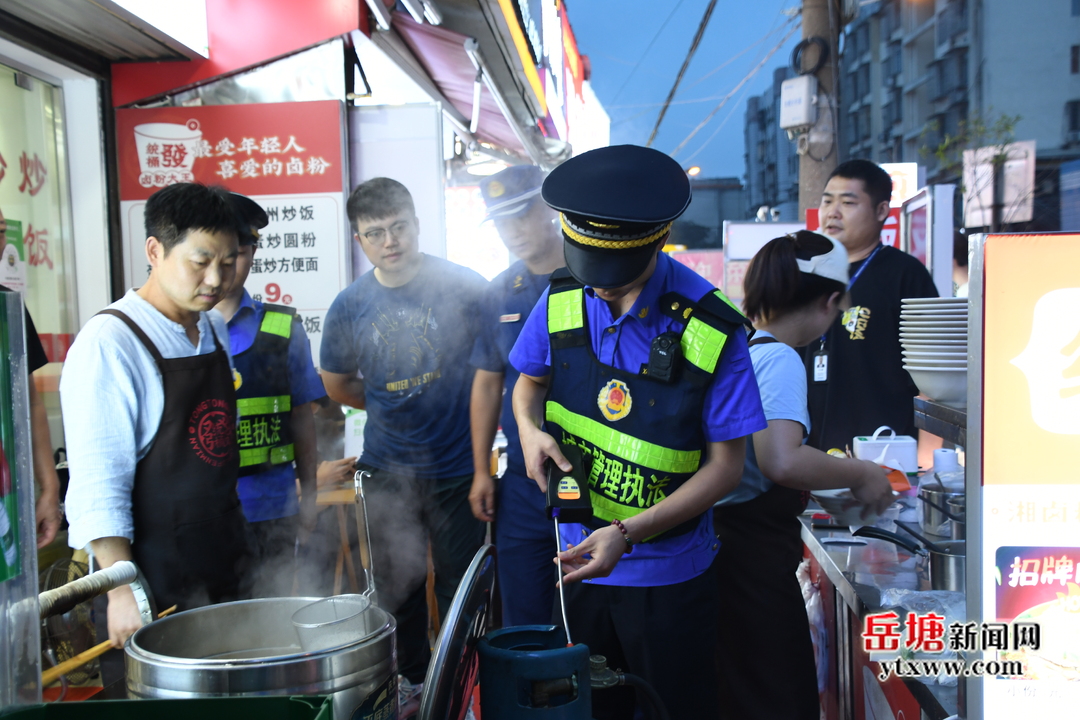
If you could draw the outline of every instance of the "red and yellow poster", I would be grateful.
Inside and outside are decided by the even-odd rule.
[[[337,294],[350,280],[349,239],[345,211],[345,171],[342,105],[338,100],[238,105],[117,110],[117,140],[121,197],[121,222],[124,236],[126,281],[129,287],[141,286],[149,271],[145,258],[143,211],[147,197],[169,184],[194,181],[219,186],[250,197],[265,208],[271,223],[263,229],[246,287],[254,299],[295,307],[309,337],[316,365],[324,315]]]
[[[1041,235],[989,236],[985,243],[984,362],[984,484],[1077,484],[1080,480],[1077,462],[1080,457],[1080,235]]]
[[[997,652],[996,659],[1022,662],[1023,673],[1014,677],[985,677],[982,704],[986,720],[1021,716],[1071,717],[1080,701],[1080,476],[1080,244],[1080,235],[1045,234],[1041,235],[990,235],[984,241],[982,378],[981,417],[973,419],[981,431],[982,502],[981,583],[983,619],[1030,627],[1034,643]]]

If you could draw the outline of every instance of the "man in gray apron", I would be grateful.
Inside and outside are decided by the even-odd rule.
[[[231,285],[237,251],[237,222],[225,192],[185,182],[165,188],[150,196],[145,207],[147,260],[151,268],[149,279],[86,323],[69,352],[60,384],[70,475],[66,505],[70,523],[69,543],[73,548],[89,545],[99,566],[107,567],[120,560],[133,559],[144,573],[160,609],[176,605],[182,610],[240,597],[249,553],[248,530],[237,493],[236,406],[227,330],[221,317],[207,313]],[[118,648],[142,624],[132,592],[126,586],[108,593],[108,636]]]

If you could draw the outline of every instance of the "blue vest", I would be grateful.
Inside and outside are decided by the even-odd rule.
[[[583,286],[562,270],[552,276],[547,306],[552,375],[545,405],[545,427],[558,442],[578,445],[586,461],[593,514],[591,526],[598,527],[636,515],[666,498],[698,470],[707,444],[702,425],[706,389],[714,375],[729,335],[745,320],[718,291],[712,290],[696,302],[672,292],[661,297],[659,303],[664,313],[684,324],[679,340],[683,355],[674,381],[665,382],[650,378],[645,365],[635,374],[599,362],[591,346]],[[696,517],[656,537],[676,536],[697,527]]]
[[[291,387],[289,379],[288,349],[292,323],[296,312],[293,307],[265,304],[263,319],[251,347],[233,358],[234,366],[238,375],[237,400],[237,438],[240,456],[240,477],[265,471],[276,465],[293,462],[295,454],[291,429]]]

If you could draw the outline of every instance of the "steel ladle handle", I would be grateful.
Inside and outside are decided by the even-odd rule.
[[[365,478],[370,479],[373,475],[366,470],[359,470],[354,473],[355,513],[358,533],[359,552],[362,566],[364,570],[366,587],[363,594],[369,597],[373,605],[378,605],[372,561],[371,546],[367,512],[363,483]]]

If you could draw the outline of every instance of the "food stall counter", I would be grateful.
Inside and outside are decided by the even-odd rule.
[[[815,529],[808,510],[801,519],[804,554],[811,561],[811,578],[821,590],[826,617],[826,635],[831,641],[829,652],[829,682],[823,697],[827,716],[847,719],[881,717],[880,711],[888,709],[890,719],[901,709],[906,716],[942,720],[958,714],[958,687],[924,683],[914,678],[899,678],[893,675],[883,682],[875,680],[880,667],[864,650],[862,636],[865,616],[882,610],[882,592],[894,588],[923,591],[931,590],[926,561],[889,542],[870,538],[854,538],[848,529]],[[897,610],[902,619],[905,612]]]

